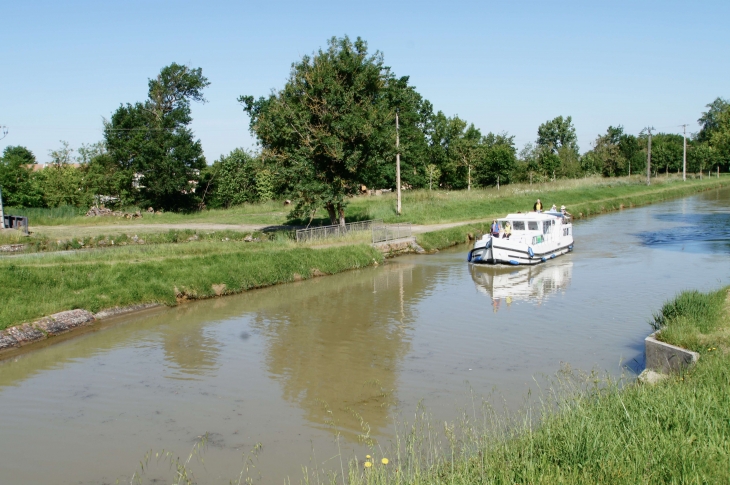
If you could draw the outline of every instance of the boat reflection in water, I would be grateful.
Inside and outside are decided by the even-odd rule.
[[[509,306],[513,301],[523,300],[541,303],[551,295],[568,287],[572,277],[572,261],[558,260],[546,264],[517,269],[511,267],[476,265],[470,265],[470,271],[477,290],[491,298],[493,302],[493,308],[496,313],[503,301]]]

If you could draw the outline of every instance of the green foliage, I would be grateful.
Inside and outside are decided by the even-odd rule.
[[[430,191],[435,183],[438,188],[438,182],[441,176],[441,170],[434,164],[429,164],[426,168],[426,175],[428,179],[428,185]]]
[[[26,148],[21,146],[6,146],[0,161],[0,187],[2,191],[3,203],[8,206],[36,207],[43,204],[42,194],[38,186],[33,179],[33,166],[37,163],[34,154]]]
[[[274,189],[272,173],[267,169],[261,169],[256,174],[256,189],[257,199],[262,202],[268,201],[274,199]]]
[[[200,68],[192,68],[173,63],[162,69],[157,77],[149,80],[148,99],[143,103],[121,105],[104,126],[105,140],[111,159],[119,172],[116,179],[120,184],[120,195],[123,203],[136,203],[170,210],[191,209],[198,200],[196,191],[199,181],[200,172],[206,165],[200,142],[193,139],[193,134],[189,127],[192,120],[190,101],[205,102],[202,90],[210,84]]]
[[[696,135],[699,142],[707,142],[711,140],[713,133],[719,129],[721,124],[720,117],[721,113],[726,112],[730,109],[730,103],[725,99],[718,97],[711,103],[705,106],[709,109],[705,112],[703,112],[701,117],[697,120],[701,128],[700,132]]]
[[[241,96],[239,100],[251,118],[251,131],[257,135],[264,150],[262,155],[273,162],[289,182],[287,193],[295,202],[294,215],[306,215],[323,206],[327,209],[332,223],[344,223],[344,209],[348,197],[357,193],[360,184],[367,180],[366,174],[377,172],[387,146],[393,145],[395,107],[389,105],[387,87],[395,78],[385,66],[380,52],[369,56],[366,42],[359,38],[354,43],[345,37],[340,39],[332,38],[326,51],[321,50],[312,57],[306,56],[292,66],[291,74],[284,88],[268,97],[256,100],[251,96]]]
[[[208,171],[209,179],[202,182],[201,187],[205,187],[208,192],[207,204],[211,207],[229,207],[249,202],[256,202],[259,198],[257,191],[256,178],[258,171],[263,170],[261,160],[243,149],[236,149],[225,156],[221,156]]]

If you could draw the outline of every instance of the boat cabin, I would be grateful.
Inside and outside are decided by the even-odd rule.
[[[499,227],[499,237],[527,244],[534,245],[550,241],[557,241],[560,237],[572,235],[572,225],[569,217],[559,212],[531,212],[523,213],[509,214],[505,217],[497,220]]]

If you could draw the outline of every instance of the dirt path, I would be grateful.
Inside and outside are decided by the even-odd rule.
[[[189,223],[130,224],[96,225],[69,225],[47,226],[30,226],[29,230],[33,233],[42,234],[52,238],[82,237],[102,234],[106,235],[126,233],[131,234],[144,234],[164,232],[171,230],[221,231],[253,232],[254,231],[294,228],[293,226],[278,226],[263,224],[234,224],[212,223],[194,223]]]
[[[171,230],[222,231],[252,232],[256,231],[282,229],[294,229],[296,226],[276,226],[264,224],[235,224],[213,223],[192,223],[130,224],[96,225],[69,225],[47,226],[30,226],[30,232],[46,235],[51,238],[59,238],[82,237],[102,234],[107,235],[126,233],[127,234],[144,234],[164,232]],[[487,221],[487,219],[481,219],[448,223],[421,225],[412,225],[413,234],[417,234],[455,227],[468,224]]]

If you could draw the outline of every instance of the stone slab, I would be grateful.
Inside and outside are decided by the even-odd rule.
[[[673,372],[679,372],[697,362],[699,358],[699,354],[695,352],[676,346],[659,341],[655,338],[660,331],[657,331],[645,338],[645,364],[646,368],[656,372],[667,374]]]

